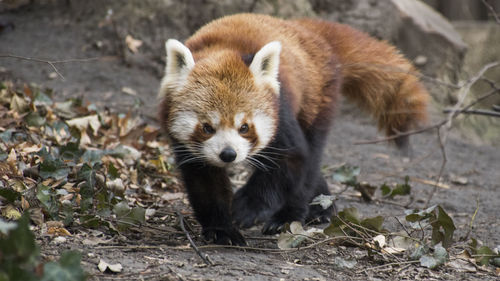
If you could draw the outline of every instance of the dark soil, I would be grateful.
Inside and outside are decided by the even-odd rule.
[[[40,237],[42,255],[48,259],[58,256],[65,248],[77,249],[83,252],[83,267],[97,280],[135,280],[142,276],[143,280],[341,280],[413,279],[494,280],[495,276],[480,269],[475,272],[462,272],[445,267],[435,270],[429,270],[413,264],[375,268],[384,262],[370,259],[364,250],[327,244],[293,252],[268,251],[262,248],[277,249],[275,238],[261,235],[257,228],[245,231],[251,249],[241,249],[214,247],[200,249],[214,262],[216,266],[205,266],[203,262],[189,246],[187,239],[177,226],[175,210],[184,209],[193,228],[192,234],[198,246],[205,244],[199,237],[200,229],[190,215],[189,207],[181,200],[157,213],[147,226],[133,231],[130,235],[112,237],[87,229],[72,229],[74,236],[59,244],[49,237]],[[458,229],[455,235],[457,242],[467,233],[472,215],[478,205],[480,209],[473,223],[472,236],[493,248],[500,244],[500,221],[498,217],[500,210],[500,148],[491,146],[471,144],[456,136],[452,128],[444,147],[446,159],[441,182],[450,188],[439,188],[428,203],[427,201],[435,187],[421,182],[437,180],[444,157],[435,131],[429,131],[412,137],[413,156],[411,160],[401,157],[395,148],[384,143],[378,144],[354,145],[356,141],[380,137],[372,121],[350,105],[342,105],[332,130],[323,162],[327,168],[345,163],[361,166],[360,180],[374,185],[403,181],[405,175],[409,175],[413,198],[399,197],[389,202],[363,202],[358,196],[343,194],[337,202],[338,209],[355,206],[363,216],[383,215],[386,219],[386,228],[401,231],[394,217],[403,217],[405,208],[400,206],[409,204],[409,208],[422,208],[427,204],[440,204],[452,217]],[[61,63],[55,65],[65,79],[51,74],[55,70],[47,63],[0,57],[0,78],[32,83],[54,89],[57,99],[79,96],[96,105],[122,111],[136,110],[154,121],[157,102],[155,97],[161,73],[154,67],[126,63],[123,57],[123,50],[107,30],[88,28],[90,22],[76,21],[64,16],[64,11],[42,11],[34,9],[19,9],[0,14],[0,53],[50,60],[60,60],[99,57],[93,60]],[[98,272],[97,265],[100,259],[124,265],[123,272],[116,275]],[[354,269],[339,269],[333,264],[336,257],[358,261]],[[84,243],[82,237],[93,239],[100,237],[106,241],[100,244]],[[458,176],[466,178],[467,184],[455,184],[453,178]],[[133,88],[138,94],[126,94],[121,90],[125,87]],[[441,120],[444,116],[433,112],[432,121]],[[338,191],[329,175],[332,191]]]

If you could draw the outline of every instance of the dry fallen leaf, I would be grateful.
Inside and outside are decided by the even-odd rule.
[[[9,166],[12,173],[17,174],[18,174],[17,165],[17,155],[15,150],[13,149],[12,148],[7,158],[7,162]]]
[[[71,236],[71,234],[68,230],[63,227],[48,227],[47,232],[47,234],[57,236]]]
[[[88,116],[82,117],[72,119],[67,121],[67,125],[74,127],[80,131],[85,131],[90,127],[93,131],[94,135],[97,135],[97,133],[101,125],[101,124],[97,115],[92,115]]]
[[[21,216],[21,214],[16,208],[9,204],[4,209],[3,208],[1,213],[2,215],[2,216],[9,220],[18,220]]]
[[[123,93],[134,96],[137,96],[137,92],[133,89],[129,87],[123,87],[122,90]]]
[[[136,53],[138,52],[138,48],[144,43],[140,40],[136,39],[129,35],[127,35],[125,39],[126,44],[129,49],[132,53]]]
[[[121,272],[123,268],[121,264],[120,263],[114,264],[110,264],[105,261],[101,259],[100,260],[98,266],[98,267],[101,272],[106,272],[104,271],[108,270],[112,272],[117,273]]]

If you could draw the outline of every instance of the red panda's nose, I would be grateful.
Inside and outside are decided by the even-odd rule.
[[[235,160],[237,155],[236,151],[232,148],[231,147],[227,147],[222,150],[223,151],[219,154],[219,158],[224,162],[229,163]]]

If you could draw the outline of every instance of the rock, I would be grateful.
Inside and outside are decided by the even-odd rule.
[[[463,64],[465,54],[467,50],[467,46],[461,36],[447,20],[427,5],[419,1],[411,0],[390,0],[398,9],[400,20],[400,24],[398,30],[398,36],[395,43],[403,52],[406,56],[412,59],[422,55],[428,58],[425,65],[420,66],[422,73],[448,83],[456,84],[459,78]],[[439,84],[427,82],[427,84],[434,98],[441,104],[445,104],[450,101],[454,101],[454,89]],[[443,96],[443,92],[448,94]]]

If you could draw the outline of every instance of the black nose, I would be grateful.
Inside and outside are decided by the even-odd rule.
[[[230,147],[227,147],[223,149],[219,156],[220,159],[224,162],[229,163],[235,160],[237,155],[236,151]]]

